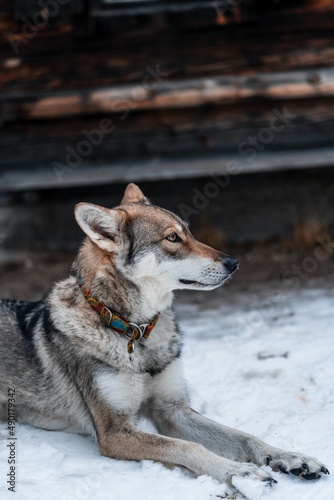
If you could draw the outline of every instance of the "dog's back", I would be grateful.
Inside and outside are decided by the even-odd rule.
[[[29,317],[27,312],[36,304],[15,300],[1,300],[0,303],[0,400],[0,419],[6,419],[8,392],[9,390],[20,386],[17,379],[19,373],[26,373],[29,377],[29,358],[31,358],[31,344],[27,335],[27,327],[22,331],[22,325],[24,325]],[[30,356],[27,355],[30,350]]]
[[[7,420],[7,413],[8,391],[15,390],[15,417],[33,425],[52,430],[66,430],[78,432],[85,432],[85,428],[71,419],[71,414],[76,411],[80,416],[84,411],[80,406],[79,399],[69,380],[70,374],[61,373],[59,362],[53,362],[57,355],[52,340],[48,338],[52,325],[47,297],[34,303],[14,300],[0,300],[0,419]],[[49,353],[44,349],[45,345],[49,346]],[[63,379],[67,379],[65,385]]]
[[[44,305],[44,301],[34,302],[27,302],[15,300],[1,300],[0,305],[0,396],[1,406],[0,415],[1,419],[6,417],[5,407],[7,402],[9,390],[14,389],[15,391],[18,412],[24,407],[33,406],[34,394],[40,385],[42,375],[34,343],[34,330],[37,324],[42,318]],[[22,390],[22,380],[24,380],[24,390]]]
[[[14,300],[0,300],[0,356],[1,360],[0,369],[0,392],[7,392],[9,384],[15,385],[18,371],[25,372],[29,369],[29,361],[33,354],[33,346],[30,325],[31,317],[38,308],[41,302],[26,302]],[[8,380],[4,388],[4,380]]]

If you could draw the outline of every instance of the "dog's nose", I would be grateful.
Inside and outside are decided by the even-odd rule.
[[[238,260],[231,257],[229,257],[224,260],[224,264],[230,273],[234,273],[239,267],[239,262]]]

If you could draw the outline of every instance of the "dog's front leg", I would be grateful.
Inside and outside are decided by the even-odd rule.
[[[137,461],[150,460],[161,462],[165,464],[183,466],[198,475],[208,475],[223,483],[231,483],[232,476],[247,476],[262,481],[273,481],[272,477],[267,472],[260,469],[254,464],[248,464],[238,463],[219,456],[208,450],[201,444],[175,438],[144,432],[132,424],[133,418],[136,414],[131,412],[132,405],[128,406],[120,389],[121,385],[116,385],[117,389],[114,393],[115,401],[110,398],[104,399],[99,393],[87,394],[86,401],[90,410],[96,432],[100,453],[105,456],[116,459]],[[117,404],[115,403],[118,396]]]
[[[308,480],[318,479],[321,473],[328,474],[328,469],[316,459],[297,453],[287,452],[271,446],[252,435],[219,424],[193,411],[184,401],[173,405],[167,403],[152,410],[153,418],[161,433],[167,435],[199,443],[209,450],[228,459],[241,462],[252,462],[258,465],[270,465],[274,470],[292,474]]]
[[[130,460],[149,460],[158,461],[166,464],[183,466],[194,472],[198,475],[209,475],[222,483],[231,483],[232,476],[247,476],[262,481],[272,482],[273,480],[270,475],[253,464],[238,463],[218,456],[199,444],[145,432],[144,432],[127,422],[122,425],[117,431],[112,429],[102,433],[99,431],[99,448],[102,455],[117,459]]]

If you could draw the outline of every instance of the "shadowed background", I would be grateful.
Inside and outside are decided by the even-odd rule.
[[[56,279],[63,277],[83,236],[72,215],[76,202],[87,201],[110,207],[119,203],[127,182],[135,181],[153,202],[177,213],[189,221],[194,234],[204,242],[240,258],[241,266],[234,282],[241,285],[271,279],[285,279],[287,269],[305,283],[310,279],[330,280],[333,276],[331,236],[334,224],[334,147],[334,51],[333,44],[334,6],[330,0],[268,1],[254,0],[200,1],[16,0],[0,0],[0,89],[0,296],[36,297]],[[325,249],[328,258],[320,260],[313,255],[316,249]]]

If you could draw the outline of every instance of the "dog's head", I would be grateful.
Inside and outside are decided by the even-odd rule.
[[[126,190],[121,205],[113,209],[109,209],[86,203],[81,203],[76,206],[75,213],[77,222],[93,243],[109,256],[117,270],[122,273],[125,278],[137,284],[141,287],[151,287],[166,292],[178,289],[212,290],[223,284],[238,268],[238,261],[196,240],[190,232],[187,226],[179,217],[168,211],[152,205],[135,184],[129,184]]]

